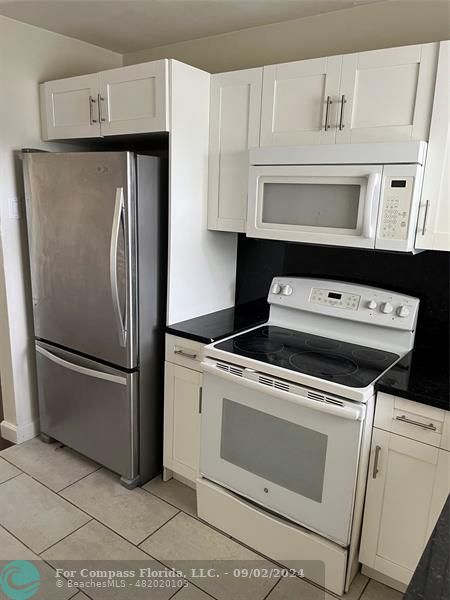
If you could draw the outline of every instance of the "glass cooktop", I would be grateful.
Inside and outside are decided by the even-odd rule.
[[[397,354],[302,332],[269,325],[266,325],[228,340],[215,344],[215,348],[276,366],[355,388],[365,387],[371,384],[400,358]]]

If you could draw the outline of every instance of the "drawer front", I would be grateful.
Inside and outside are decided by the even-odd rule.
[[[376,406],[374,427],[437,447],[445,446],[448,442],[447,436],[448,423],[446,424],[446,411],[385,393],[378,393]]]
[[[138,437],[136,416],[137,406],[138,374],[119,371],[71,353],[39,342],[36,348],[41,431],[129,480],[137,476],[138,458],[137,447]]]
[[[170,334],[166,334],[166,339],[165,360],[169,362],[201,372],[202,370],[201,363],[203,359],[204,349],[204,344],[185,338],[174,336]]]

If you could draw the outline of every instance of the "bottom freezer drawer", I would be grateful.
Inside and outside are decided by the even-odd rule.
[[[133,479],[137,474],[137,397],[138,373],[126,373],[40,342],[36,344],[39,403],[41,431],[117,473],[127,479]]]

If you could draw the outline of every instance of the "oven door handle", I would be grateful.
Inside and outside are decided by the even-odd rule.
[[[364,405],[357,405],[354,407],[334,405],[330,403],[312,399],[289,392],[266,386],[257,382],[225,372],[207,362],[202,362],[203,371],[219,377],[236,384],[242,385],[250,389],[260,392],[269,394],[277,398],[294,403],[300,406],[342,418],[349,420],[358,421],[363,420],[365,413],[365,409]],[[206,394],[206,388],[204,385],[204,398]]]

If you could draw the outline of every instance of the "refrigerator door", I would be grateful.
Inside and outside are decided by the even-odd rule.
[[[134,368],[137,364],[137,339],[135,274],[136,270],[135,208],[136,202],[135,163],[133,154],[122,152],[95,152],[89,153],[24,153],[25,186],[34,311],[35,336],[41,339],[125,368]]]
[[[118,473],[128,482],[136,478],[138,467],[138,440],[137,415],[138,372],[126,373],[43,343],[37,342],[36,347],[41,432],[63,443],[97,462]]]

